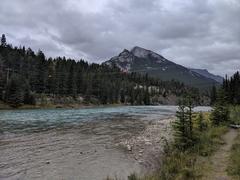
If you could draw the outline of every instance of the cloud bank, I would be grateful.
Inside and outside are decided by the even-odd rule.
[[[240,0],[127,0],[50,0],[1,0],[0,7],[0,33],[6,33],[9,42],[15,45],[23,45],[33,47],[34,51],[40,49],[44,51],[47,56],[64,56],[79,59],[83,58],[89,61],[98,63],[107,60],[121,52],[125,48],[130,49],[134,46],[140,46],[154,51],[177,63],[190,67],[199,68],[205,68],[214,73],[222,75],[226,74],[230,74],[237,70],[240,70]]]

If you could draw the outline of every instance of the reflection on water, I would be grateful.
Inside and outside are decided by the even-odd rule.
[[[108,175],[114,176],[116,175],[125,179],[128,174],[132,172],[140,172],[142,167],[137,161],[116,147],[115,145],[119,140],[141,132],[145,127],[149,120],[159,119],[174,115],[176,110],[175,106],[127,106],[123,107],[98,108],[78,109],[64,109],[42,110],[14,110],[0,111],[0,179],[83,179],[85,180],[102,179]]]

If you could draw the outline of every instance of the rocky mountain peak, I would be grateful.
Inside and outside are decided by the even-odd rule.
[[[141,58],[146,58],[150,53],[151,55],[151,51],[149,50],[147,50],[143,48],[136,46],[133,48],[132,47],[131,53],[135,56]]]
[[[125,49],[119,54],[130,53],[130,51],[126,49]]]
[[[121,62],[128,62],[129,63],[130,61],[131,63],[134,58],[134,56],[129,50],[125,49],[119,54],[119,55],[114,57],[110,59],[110,61]]]
[[[136,47],[132,48],[131,53],[135,56],[139,58],[153,58],[157,60],[158,61],[164,61],[164,57],[163,57],[160,55],[152,51],[145,49],[141,47],[135,46]]]
[[[104,63],[111,66],[113,64],[117,66],[124,72],[134,72],[147,73],[153,77],[158,77],[164,80],[170,80],[174,79],[192,86],[201,87],[206,87],[213,84],[218,84],[215,79],[217,79],[205,70],[193,70],[180,65],[166,59],[162,56],[150,50],[148,50],[138,46],[136,46],[130,50],[124,49],[119,55],[114,57]],[[202,86],[198,84],[204,84]]]

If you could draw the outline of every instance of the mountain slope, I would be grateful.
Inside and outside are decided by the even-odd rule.
[[[190,68],[190,70],[202,75],[203,76],[207,78],[213,79],[214,80],[220,83],[222,83],[224,78],[218,75],[215,75],[209,72],[207,71],[209,70],[203,69],[194,69]]]
[[[168,60],[162,56],[156,53],[146,49],[139,47],[135,47],[130,51],[126,49],[118,55],[105,62],[107,64],[111,66],[114,65],[118,66],[122,71],[127,72],[134,72],[147,73],[151,76],[157,77],[163,80],[170,80],[174,79],[182,82],[189,85],[201,88],[206,88],[210,86],[218,84],[219,83],[214,80],[206,77],[200,74],[185,67]]]

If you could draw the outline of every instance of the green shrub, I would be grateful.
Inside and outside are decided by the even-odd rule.
[[[197,127],[197,129],[201,132],[207,129],[207,125],[208,127],[206,120],[205,122],[204,116],[202,112],[200,112],[197,117],[196,121]]]
[[[228,107],[223,105],[217,104],[216,104],[211,114],[211,117],[210,117],[213,124],[214,125],[219,126],[217,125],[226,124],[229,120],[229,112]]]
[[[240,126],[240,106],[234,106],[230,107],[230,117],[231,123],[235,124],[239,124]]]

